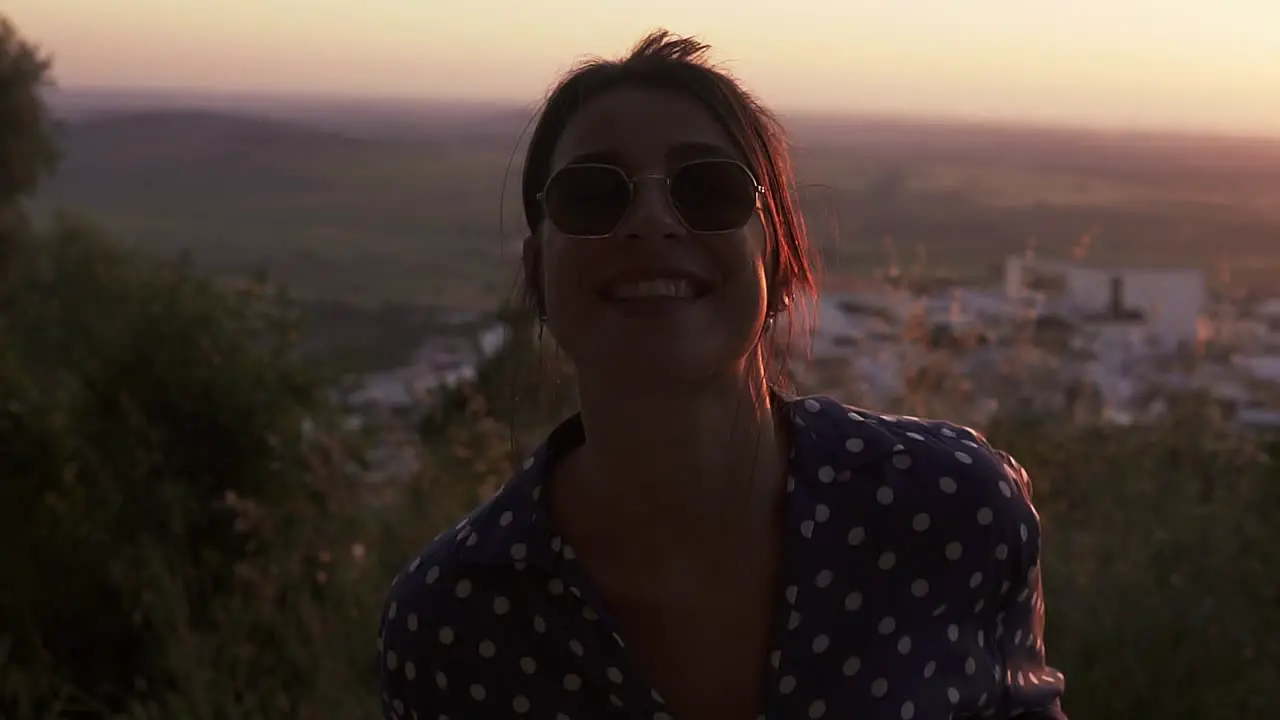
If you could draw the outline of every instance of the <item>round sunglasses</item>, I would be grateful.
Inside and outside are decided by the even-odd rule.
[[[689,161],[666,175],[647,174],[631,177],[614,165],[589,163],[567,165],[552,174],[538,198],[542,202],[545,216],[560,233],[576,238],[602,238],[611,235],[622,222],[637,196],[636,182],[642,179],[663,180],[668,198],[681,222],[688,230],[698,233],[725,233],[743,228],[758,208],[763,188],[748,168],[736,160],[715,158]]]

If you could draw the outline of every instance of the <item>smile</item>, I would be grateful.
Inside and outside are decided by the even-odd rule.
[[[621,301],[651,299],[671,299],[692,300],[698,296],[694,283],[687,279],[677,278],[656,278],[643,280],[625,281],[613,283],[603,289],[602,294],[608,300]]]

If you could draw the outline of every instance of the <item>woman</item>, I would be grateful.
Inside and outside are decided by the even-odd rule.
[[[946,424],[853,411],[828,398],[783,398],[768,367],[774,320],[815,294],[807,242],[793,198],[786,148],[777,122],[732,80],[708,66],[702,44],[659,31],[620,62],[598,61],[571,72],[551,95],[531,140],[523,172],[523,202],[530,232],[523,255],[528,299],[574,364],[582,412],[560,425],[497,495],[436,541],[396,579],[384,616],[381,639],[383,699],[387,718],[821,718],[1065,717],[1058,706],[1064,679],[1044,663],[1038,522],[1023,469],[969,430]]]

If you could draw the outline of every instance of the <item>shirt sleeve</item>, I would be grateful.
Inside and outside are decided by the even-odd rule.
[[[999,453],[1004,460],[1009,482],[1013,490],[1016,511],[1009,514],[1004,534],[1009,549],[1005,592],[996,630],[999,651],[1004,668],[1004,701],[998,716],[1004,718],[1020,717],[1029,720],[1068,720],[1060,705],[1065,685],[1065,675],[1047,665],[1044,640],[1045,608],[1040,567],[1041,529],[1038,515],[1031,503],[1031,485],[1026,471],[1007,454]]]
[[[443,717],[465,717],[474,712],[475,707],[459,708],[463,696],[469,701],[467,677],[470,670],[457,652],[448,652],[455,644],[454,629],[440,619],[441,602],[432,602],[433,594],[424,591],[420,577],[415,583],[413,573],[408,573],[397,582],[383,611],[378,642],[379,656],[379,686],[384,719],[389,720],[407,720]]]

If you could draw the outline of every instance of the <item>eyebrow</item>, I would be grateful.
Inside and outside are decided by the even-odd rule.
[[[677,143],[668,148],[665,154],[668,161],[680,161],[710,158],[736,159],[738,154],[734,150],[719,143],[703,141],[689,141]],[[621,154],[614,150],[603,149],[582,152],[569,158],[565,165],[589,164],[602,164],[622,167],[624,163]]]

